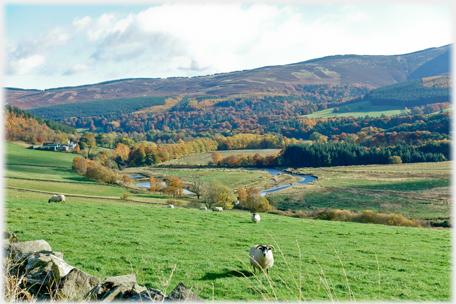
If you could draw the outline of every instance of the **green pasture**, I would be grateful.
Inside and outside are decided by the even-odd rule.
[[[81,182],[85,182],[94,183],[94,182],[84,177],[80,176],[70,169],[61,168],[45,167],[32,166],[22,165],[6,165],[4,174],[5,173],[5,177],[27,178],[27,179],[31,178],[45,180],[61,180]]]
[[[383,115],[388,116],[403,114],[405,113],[405,108],[396,106],[375,106],[369,101],[363,101],[359,102],[353,103],[346,105],[342,104],[338,107],[339,111],[335,113],[334,108],[330,108],[323,110],[317,111],[313,113],[308,115],[304,115],[305,117],[312,118],[339,117],[346,117],[350,116],[357,117],[364,117],[367,115],[370,117],[379,117]],[[347,105],[350,110],[345,109]]]
[[[211,156],[213,152],[204,152],[202,153],[190,154],[177,159],[162,163],[157,165],[158,167],[162,166],[177,165],[201,165],[205,166],[212,160]],[[280,149],[244,149],[242,150],[229,150],[217,151],[223,156],[221,157],[226,157],[230,155],[243,154],[247,156],[251,154],[255,155],[257,153],[263,157],[274,154],[276,152],[280,151]]]
[[[307,185],[297,185],[271,195],[281,208],[295,210],[310,211],[316,208],[323,208],[344,209],[356,211],[371,210],[375,212],[400,214],[408,218],[416,218],[429,220],[444,219],[449,219],[451,212],[450,198],[451,194],[451,174],[452,162],[440,162],[438,163],[425,163],[390,165],[349,166],[343,167],[319,168],[299,168],[293,172],[300,174],[310,174],[318,177],[319,179]]]
[[[306,192],[302,187],[293,190],[280,192],[271,196],[278,201],[278,207],[284,209],[290,209],[296,211],[309,211],[327,208],[348,210],[360,212],[366,210],[370,210],[375,212],[391,214],[399,214],[404,216],[409,219],[419,219],[430,220],[449,219],[451,212],[451,205],[447,202],[437,200],[421,198],[401,196],[392,194],[373,192],[355,192],[349,188],[328,188],[318,189],[313,192]]]
[[[6,141],[4,147],[6,154],[6,165],[13,164],[44,166],[49,166],[65,168],[71,168],[72,162],[76,154],[40,150],[24,149],[26,148],[7,142]]]
[[[140,205],[131,203],[111,204],[100,201],[85,202],[76,198],[64,204],[48,203],[38,199],[18,197],[22,193],[7,190],[5,202],[5,229],[14,231],[21,241],[44,239],[50,244],[53,250],[63,252],[65,261],[86,272],[101,278],[135,273],[140,284],[170,292],[179,282],[183,282],[204,299],[221,301],[244,300],[255,301],[266,300],[250,286],[259,289],[269,300],[282,300],[297,301],[300,288],[303,300],[328,301],[331,296],[334,301],[451,301],[451,231],[300,219],[272,214],[261,214],[261,223],[253,224],[250,220],[250,214],[245,212],[215,212],[179,208],[171,209],[149,205]],[[272,290],[264,274],[252,276],[248,260],[248,253],[251,245],[260,244],[273,244],[277,249],[274,253],[275,263],[270,272]],[[164,283],[175,268],[168,286]],[[329,291],[323,287],[327,282]],[[349,289],[354,294],[350,298]]]

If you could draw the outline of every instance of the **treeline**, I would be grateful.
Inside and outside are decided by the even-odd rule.
[[[409,132],[424,131],[428,132],[439,133],[444,137],[448,135],[451,128],[451,112],[438,113],[440,114],[426,115],[421,114],[398,116],[400,115],[379,117],[374,118],[368,117],[343,117],[321,118],[301,118],[275,124],[265,130],[271,133],[279,133],[289,138],[311,139],[311,135],[316,132],[325,136],[330,139],[343,133],[348,134],[354,134],[360,137],[367,135],[373,135],[380,132]]]
[[[451,159],[449,151],[451,144],[447,141],[442,142],[434,142],[422,146],[398,145],[394,147],[376,147],[368,148],[353,144],[339,143],[333,143],[323,144],[317,143],[312,145],[306,144],[298,144],[290,146],[284,149],[280,156],[283,165],[297,167],[318,167],[341,166],[359,165],[380,164],[386,164],[394,162],[394,156],[400,157],[402,163],[429,162],[437,162]]]
[[[76,156],[73,160],[72,169],[79,174],[88,178],[89,179],[100,182],[115,184],[117,183],[118,179],[117,175],[115,173],[96,162],[79,156]]]
[[[283,148],[289,145],[294,144],[298,142],[295,138],[289,138],[279,135],[278,136],[270,134],[261,135],[253,134],[237,134],[237,135],[226,137],[222,135],[214,135],[215,139],[218,145],[217,150],[226,150],[249,149],[264,149]]]
[[[278,153],[264,157],[258,154],[246,155],[242,153],[228,156],[224,158],[217,152],[212,153],[212,164],[217,166],[226,167],[272,167],[279,166],[302,167],[319,167],[342,166],[398,163],[435,162],[445,161],[450,159],[450,150],[451,144],[448,140],[439,142],[432,142],[421,146],[399,145],[391,147],[375,147],[369,148],[360,146],[356,144],[338,143],[331,143],[297,144],[286,147]]]
[[[153,106],[164,105],[166,97],[160,96],[145,96],[143,97],[119,98],[114,99],[100,100],[82,102],[62,104],[42,107],[31,109],[28,111],[38,116],[61,122],[71,117],[99,117],[103,120],[107,116],[120,116],[125,113],[132,113],[141,109]]]
[[[249,133],[259,131],[264,134],[264,128],[276,122],[284,121],[315,112],[328,106],[343,103],[356,97],[361,97],[369,91],[366,87],[354,84],[337,86],[329,85],[289,86],[281,92],[242,94],[219,97],[209,96],[198,98],[192,98],[185,96],[175,105],[171,109],[157,113],[147,111],[147,108],[154,105],[139,104],[134,108],[125,109],[125,102],[115,104],[112,98],[107,105],[97,105],[101,101],[82,102],[75,104],[66,104],[75,108],[67,110],[61,105],[39,108],[33,110],[35,114],[44,115],[67,125],[79,128],[93,126],[100,129],[104,132],[135,132],[143,133],[153,130],[164,131],[185,131],[208,132],[212,134],[224,132]],[[56,115],[55,110],[63,109],[62,114]],[[167,97],[154,97],[164,100]],[[116,107],[122,107],[119,111]]]
[[[425,79],[421,80],[413,80],[400,83],[379,88],[372,90],[371,92],[364,96],[364,100],[369,100],[375,105],[399,105],[409,107],[416,106],[420,106],[425,104],[436,103],[450,102],[450,84],[447,86],[435,86],[429,85],[429,82]],[[448,79],[450,76],[443,76],[442,78]]]
[[[41,144],[44,142],[55,142],[64,143],[69,140],[73,141],[77,141],[77,134],[67,133],[57,130],[51,129],[47,124],[41,123],[30,117],[26,118],[23,114],[17,114],[13,111],[5,111],[4,117],[5,121],[5,139],[8,141],[23,141],[30,144]]]
[[[5,111],[10,113],[14,113],[17,116],[21,116],[26,119],[32,119],[36,120],[38,124],[46,124],[50,129],[67,133],[73,133],[73,134],[77,132],[76,129],[70,126],[59,123],[54,121],[50,119],[42,119],[42,118],[28,112],[20,109],[16,107],[12,107],[8,104],[6,105],[5,106]]]
[[[178,143],[159,146],[153,143],[140,143],[133,146],[131,148],[119,142],[112,153],[112,158],[120,165],[125,165],[137,167],[138,166],[148,166],[175,159],[193,153],[200,153],[208,151],[212,151],[217,149],[217,142],[207,139],[194,140],[196,141],[186,142],[180,140]]]

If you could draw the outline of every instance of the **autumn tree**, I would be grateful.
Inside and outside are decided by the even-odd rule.
[[[214,165],[217,165],[223,158],[220,152],[214,151],[213,151],[211,155],[212,161]]]
[[[236,200],[236,196],[234,195],[232,190],[228,187],[223,185],[218,181],[212,181],[205,191],[203,196],[205,205],[210,210],[214,204],[220,205],[226,209],[232,209]]]
[[[84,132],[79,141],[80,148],[84,150],[85,149],[87,149],[87,158],[89,158],[90,151],[94,148],[96,147],[96,140],[94,134],[90,132]]]
[[[127,186],[131,185],[132,181],[133,180],[129,177],[131,176],[125,175],[123,175],[123,183],[126,187]]]
[[[197,199],[200,199],[200,196],[203,195],[204,191],[204,190],[206,186],[203,182],[194,180],[189,184],[188,188],[189,190],[197,195]]]
[[[85,175],[87,168],[87,162],[84,157],[76,156],[73,160],[72,169],[81,175]]]
[[[152,176],[150,176],[149,178],[150,188],[149,186],[149,191],[153,192],[160,191],[163,187],[162,183],[161,181],[156,179]]]
[[[182,181],[179,178],[175,177],[167,177],[165,180],[166,185],[165,192],[167,194],[175,196],[183,196],[183,189],[184,185]]]
[[[253,212],[265,212],[270,210],[271,208],[268,201],[264,196],[258,195],[253,195],[255,196],[250,196],[247,198],[246,205],[246,209],[247,209]]]

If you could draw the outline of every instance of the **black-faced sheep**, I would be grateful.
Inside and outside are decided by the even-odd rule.
[[[252,215],[252,219],[251,217],[252,222],[257,223],[260,221],[260,217],[259,214],[255,213],[253,214]]]
[[[267,273],[269,272],[269,268],[273,266],[274,262],[273,254],[271,249],[275,250],[275,248],[271,245],[263,245],[259,244],[261,245],[256,245],[250,248],[250,264],[253,265],[254,271],[256,274],[256,268],[262,269],[267,271]]]
[[[48,201],[48,203],[53,202],[65,202],[65,196],[63,195],[53,195]]]
[[[213,210],[214,211],[220,212],[224,210],[223,209],[222,207],[214,207]]]

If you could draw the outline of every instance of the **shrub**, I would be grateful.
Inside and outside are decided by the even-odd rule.
[[[191,201],[186,205],[193,208],[198,208],[202,205],[198,202],[200,201],[194,200]]]
[[[388,158],[389,163],[392,164],[402,164],[402,160],[400,156],[392,156]]]
[[[126,192],[122,194],[124,195],[121,197],[121,199],[128,200],[129,195],[130,194]]]

